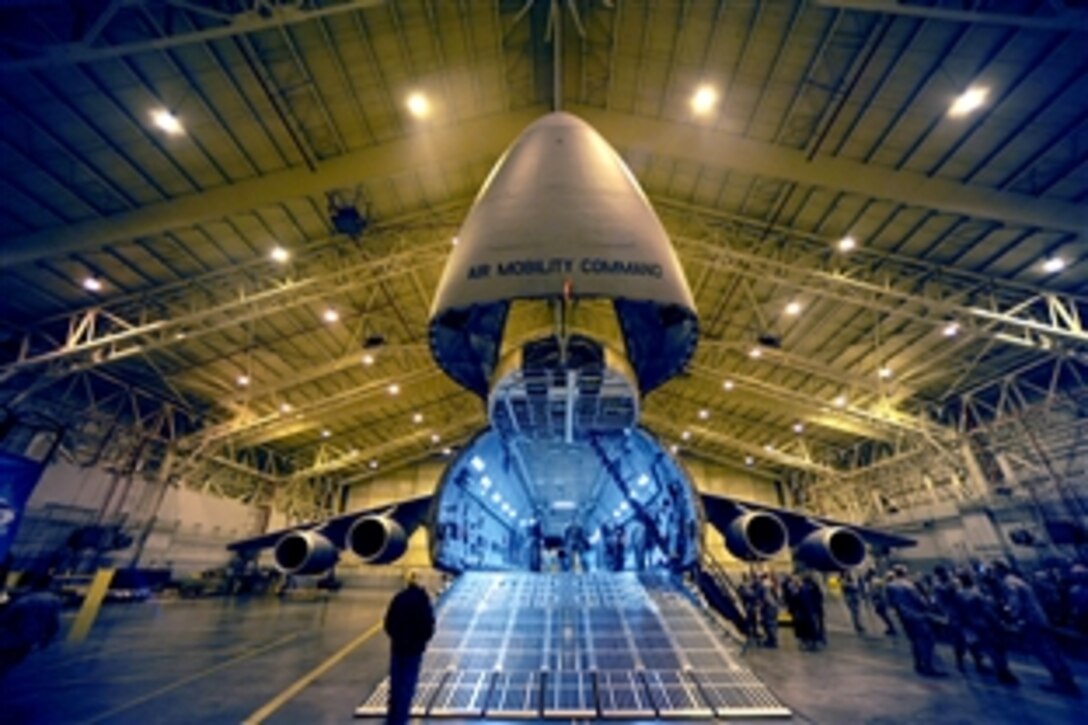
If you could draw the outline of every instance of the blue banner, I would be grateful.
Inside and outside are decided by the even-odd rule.
[[[15,538],[25,505],[43,470],[43,464],[20,456],[0,452],[0,562],[5,559]]]

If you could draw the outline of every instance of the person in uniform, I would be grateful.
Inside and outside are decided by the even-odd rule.
[[[405,587],[393,597],[384,619],[384,628],[391,641],[390,680],[390,691],[386,721],[392,725],[401,725],[409,720],[411,703],[413,698],[425,649],[435,630],[435,620],[432,605],[428,594],[418,583],[418,577],[415,571],[410,570],[405,577]]]
[[[930,619],[929,604],[919,588],[908,576],[906,567],[902,565],[895,565],[885,590],[889,604],[896,612],[911,644],[915,671],[919,674],[930,677],[944,677],[946,673],[939,671],[935,665],[935,639]]]
[[[898,633],[888,611],[888,604],[886,592],[886,579],[872,570],[870,571],[869,594],[874,613],[885,624],[885,636],[897,636]]]
[[[841,579],[841,584],[844,600],[850,614],[852,624],[856,632],[860,634],[864,634],[865,630],[860,618],[860,610],[862,599],[862,592],[857,578],[849,572],[843,572]]]
[[[978,650],[989,656],[996,672],[998,682],[1007,686],[1017,686],[1019,681],[1009,668],[1005,642],[1001,621],[999,604],[993,599],[989,597],[978,587],[974,577],[970,572],[962,571],[957,574],[960,586],[957,592],[964,639],[969,647],[973,641]]]
[[[989,671],[983,661],[977,637],[968,636],[969,631],[962,612],[962,598],[957,584],[953,579],[947,567],[939,565],[934,568],[935,579],[934,594],[936,602],[944,617],[943,627],[946,635],[953,648],[957,668],[961,673],[965,672],[965,654],[969,651],[975,663],[976,669],[980,674]]]

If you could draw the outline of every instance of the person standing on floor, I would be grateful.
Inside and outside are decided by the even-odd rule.
[[[431,601],[426,591],[419,585],[416,571],[409,570],[405,578],[405,587],[394,596],[387,610],[384,621],[384,628],[391,641],[390,686],[387,716],[387,722],[391,725],[407,724],[425,649],[435,631],[435,620]]]
[[[901,624],[911,644],[915,671],[919,674],[930,677],[944,677],[946,673],[939,671],[935,665],[935,639],[930,618],[929,603],[918,587],[908,576],[906,567],[902,565],[894,565],[891,578],[885,588],[889,605],[897,612]]]
[[[841,579],[842,591],[845,603],[849,611],[852,624],[856,632],[860,634],[865,634],[865,629],[860,618],[860,611],[862,599],[862,591],[857,578],[849,572],[843,572]]]
[[[875,615],[885,624],[885,635],[894,636],[898,634],[893,622],[889,615],[886,591],[886,578],[870,569],[869,594]]]
[[[1019,679],[1010,671],[1000,613],[1000,605],[977,586],[974,576],[968,571],[962,571],[957,574],[960,586],[957,592],[964,639],[969,647],[973,641],[977,649],[989,656],[996,672],[998,682],[1004,685],[1014,687],[1019,684]]]
[[[938,565],[933,569],[936,580],[934,587],[934,598],[944,617],[943,629],[953,647],[957,668],[961,673],[965,672],[965,655],[969,651],[975,663],[976,670],[981,674],[987,672],[988,668],[984,665],[981,649],[978,644],[978,638],[968,636],[972,631],[968,627],[963,615],[962,606],[962,598],[958,586],[947,567],[943,565]]]

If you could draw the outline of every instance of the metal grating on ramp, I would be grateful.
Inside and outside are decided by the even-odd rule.
[[[620,719],[718,717],[785,717],[790,713],[760,681],[736,660],[737,647],[725,641],[686,594],[677,590],[666,575],[624,573],[554,574],[473,572],[462,576],[443,600],[438,613],[438,630],[426,654],[411,714],[422,717],[517,719],[522,718],[577,719],[599,717]],[[387,679],[354,711],[357,717],[384,717],[388,691]]]

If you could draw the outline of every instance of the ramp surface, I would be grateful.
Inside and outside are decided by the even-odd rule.
[[[447,595],[438,611],[438,629],[425,657],[412,711],[415,717],[584,719],[595,718],[787,717],[790,711],[737,659],[738,647],[724,640],[706,616],[663,575],[624,573],[554,574],[473,572],[462,576]],[[354,711],[357,717],[384,717],[388,693],[387,679]]]

